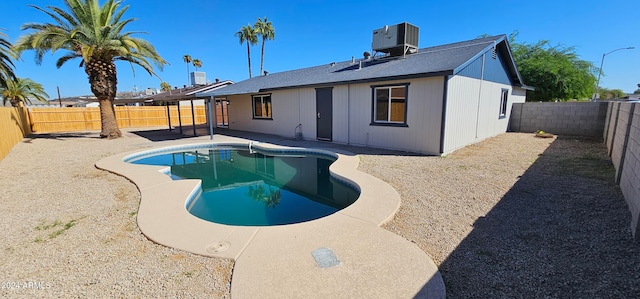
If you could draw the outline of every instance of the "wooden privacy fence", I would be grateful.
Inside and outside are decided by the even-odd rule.
[[[20,107],[16,108],[8,107],[0,107],[0,161],[7,155],[14,145],[21,141],[25,137],[30,134],[31,134],[28,117],[26,108]]]
[[[101,128],[99,108],[95,107],[83,108],[29,108],[29,115],[31,122],[31,130],[34,132],[50,132],[73,131],[100,130]],[[167,111],[167,106],[116,106],[115,111],[119,128],[142,127],[168,126]],[[192,115],[191,106],[180,106],[180,119],[184,127],[192,124]],[[193,114],[195,118],[195,124],[202,124],[206,123],[206,113],[205,106],[193,106]],[[179,123],[178,115],[178,106],[169,106],[169,112],[171,119],[171,125],[176,127]]]

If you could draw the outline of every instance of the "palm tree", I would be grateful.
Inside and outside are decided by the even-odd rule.
[[[41,84],[35,82],[27,78],[16,78],[16,80],[10,80],[6,81],[6,87],[0,88],[0,93],[3,98],[3,106],[8,100],[13,107],[20,107],[24,102],[31,103],[32,98],[33,99],[44,102],[48,102],[48,95]]]
[[[264,183],[259,183],[254,186],[249,186],[247,195],[254,200],[264,203],[267,208],[274,208],[280,203],[281,199],[281,190],[277,188],[271,186],[267,184],[266,188]]]
[[[183,61],[184,61],[187,67],[187,85],[189,85],[189,72],[190,74],[189,67],[190,62],[191,64],[192,58],[189,54],[185,54],[183,57]]]
[[[273,40],[275,37],[275,30],[271,22],[267,20],[267,17],[264,17],[264,20],[258,18],[256,23],[255,23],[254,27],[258,35],[260,35],[262,40],[261,53],[261,58],[260,73],[258,74],[263,74],[264,56],[264,50],[265,40]]]
[[[166,91],[164,92],[171,90],[171,85],[169,83],[165,82],[161,82],[160,86],[162,91]]]
[[[196,59],[193,60],[193,64],[196,69],[196,73],[198,70],[198,68],[202,67],[202,62],[201,60],[196,58]]]
[[[167,63],[156,51],[154,47],[146,40],[132,37],[133,32],[123,32],[123,28],[136,19],[121,19],[129,6],[120,7],[122,1],[108,0],[101,7],[97,0],[64,0],[67,10],[52,6],[47,6],[47,10],[34,5],[30,6],[50,16],[55,22],[51,23],[27,23],[22,26],[23,30],[35,30],[20,38],[14,47],[20,53],[26,50],[34,50],[36,55],[36,62],[40,64],[45,53],[49,51],[65,50],[70,51],[57,60],[56,66],[59,68],[70,59],[81,58],[80,67],[84,67],[88,77],[92,92],[97,97],[100,107],[101,124],[102,128],[100,136],[104,138],[119,138],[122,134],[118,128],[113,104],[117,91],[117,83],[116,60],[126,61],[140,66],[151,75],[157,75],[149,61],[150,59],[160,70]]]
[[[250,46],[251,45],[256,45],[258,41],[257,34],[256,30],[250,25],[241,27],[240,31],[236,32],[235,36],[239,38],[240,44],[247,43],[248,66],[249,72],[249,78],[252,78],[251,69]]]
[[[10,42],[6,39],[4,39],[8,36],[0,31],[0,87],[7,87],[7,81],[18,79],[15,76],[13,69],[15,66],[11,58],[16,56],[15,55]],[[4,30],[1,27],[0,30]]]

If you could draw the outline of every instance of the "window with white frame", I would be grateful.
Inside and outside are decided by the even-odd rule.
[[[499,119],[505,118],[506,116],[507,111],[508,95],[509,90],[507,89],[502,89],[501,92],[500,108]]]
[[[384,86],[373,86],[373,117],[372,124],[395,124],[406,125],[407,102],[408,84],[402,84],[404,85]]]
[[[272,119],[272,112],[271,95],[256,95],[252,97],[253,114],[253,118],[264,119]]]

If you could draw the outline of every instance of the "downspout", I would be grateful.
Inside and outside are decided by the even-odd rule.
[[[476,123],[475,138],[478,139],[479,118],[480,114],[480,109],[482,96],[482,87],[484,79],[485,59],[485,55],[487,54],[483,54],[482,57],[481,75],[480,80],[480,84],[478,96],[478,103],[477,108]]]
[[[439,151],[441,156],[444,152],[445,142],[445,130],[446,120],[447,102],[448,88],[448,84],[449,76],[444,76],[443,90],[442,109],[441,122],[440,143],[440,149]]]

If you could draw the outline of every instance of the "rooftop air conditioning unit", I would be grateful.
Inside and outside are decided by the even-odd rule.
[[[412,53],[417,51],[418,47],[419,28],[411,24],[406,22],[395,25],[387,26],[373,31],[373,35],[372,50],[379,52],[388,53],[392,56],[397,56],[404,55],[408,53]]]
[[[207,84],[206,79],[206,73],[204,72],[191,72],[191,84],[194,85],[205,85]]]

